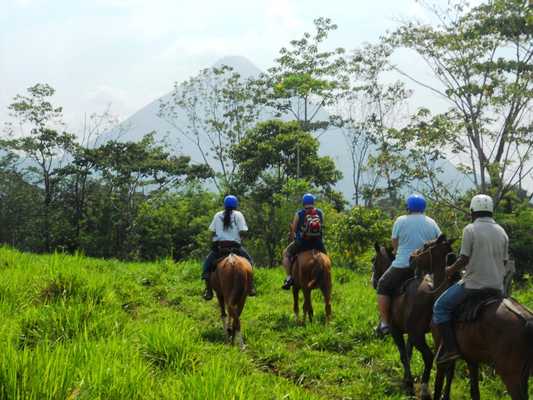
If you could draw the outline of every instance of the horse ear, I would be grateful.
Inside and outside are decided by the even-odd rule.
[[[441,233],[437,239],[437,242],[435,243],[439,243],[439,244],[447,240],[447,238],[445,234]]]
[[[375,242],[374,244],[374,248],[376,252],[376,253],[380,253],[380,246],[378,242]]]

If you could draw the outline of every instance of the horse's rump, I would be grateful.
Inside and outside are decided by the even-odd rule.
[[[224,297],[226,304],[235,304],[241,300],[247,294],[250,287],[252,270],[250,263],[246,258],[231,253],[216,264],[216,269],[213,275],[217,277],[220,287],[214,286],[216,291],[220,290]]]

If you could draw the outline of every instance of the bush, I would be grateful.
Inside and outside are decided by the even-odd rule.
[[[509,237],[509,250],[510,254],[515,260],[515,264],[518,276],[522,277],[526,274],[533,275],[533,209],[529,207],[518,211],[516,214],[502,214],[497,216],[497,220],[505,229]]]
[[[361,269],[361,258],[371,247],[376,242],[385,243],[390,237],[392,220],[385,214],[381,210],[362,207],[355,207],[344,214],[344,218],[339,218],[337,222],[332,225],[329,232],[331,237],[330,244],[332,255],[335,259],[335,263],[344,265],[353,269]]]
[[[216,211],[216,207],[213,195],[207,192],[195,190],[180,194],[166,194],[150,199],[142,204],[134,224],[136,228],[138,259],[150,260],[171,257],[176,260],[196,258],[203,256],[207,251],[206,247],[209,242],[209,233],[208,228],[212,217]]]

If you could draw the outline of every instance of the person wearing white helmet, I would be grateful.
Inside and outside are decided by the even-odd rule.
[[[459,257],[454,264],[446,268],[446,276],[450,279],[465,267],[465,274],[459,282],[452,285],[438,298],[434,305],[433,312],[433,322],[437,327],[442,338],[442,344],[436,363],[445,363],[460,357],[454,333],[452,319],[453,311],[470,295],[480,291],[489,289],[497,293],[503,293],[504,286],[505,266],[508,260],[508,237],[505,230],[493,220],[493,202],[491,197],[480,194],[473,197],[470,204],[472,223],[466,226],[463,231],[462,243]]]

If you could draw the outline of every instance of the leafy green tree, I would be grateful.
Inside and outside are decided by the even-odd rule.
[[[312,131],[329,126],[329,120],[324,120],[320,112],[326,107],[333,105],[344,91],[347,81],[345,70],[346,62],[344,57],[345,49],[337,48],[331,51],[319,49],[331,32],[338,28],[329,18],[319,18],[314,21],[316,30],[314,35],[306,32],[301,39],[291,41],[289,48],[283,47],[280,51],[280,56],[275,61],[275,66],[269,69],[267,74],[262,77],[268,96],[267,103],[277,111],[277,116],[288,115],[301,123],[303,131]]]
[[[178,260],[203,257],[207,252],[210,239],[210,234],[207,228],[213,215],[217,209],[214,196],[210,193],[194,188],[178,193],[164,193],[156,195],[141,204],[134,223],[135,228],[136,246],[140,258],[149,260],[167,257],[171,257]]]
[[[366,252],[377,242],[383,244],[387,244],[390,240],[392,221],[382,210],[356,206],[348,211],[331,226],[330,233],[331,241],[331,249],[333,253],[337,264],[341,264],[354,269],[360,264],[359,259]]]
[[[38,211],[42,202],[43,193],[41,189],[27,182],[24,176],[17,168],[18,157],[14,153],[7,152],[0,155],[0,243],[4,243],[28,251],[36,250],[41,248],[41,236],[35,228],[35,221],[39,219]]]
[[[73,149],[75,141],[74,135],[60,130],[62,125],[62,108],[53,105],[50,98],[54,95],[55,91],[52,87],[46,84],[36,84],[28,89],[28,96],[19,95],[15,96],[14,101],[9,107],[12,116],[17,120],[23,132],[22,136],[3,141],[6,147],[23,155],[29,159],[30,163],[26,170],[31,175],[34,182],[42,186],[44,190],[42,209],[42,233],[44,237],[44,249],[50,252],[52,241],[51,232],[52,210],[52,203],[56,193],[55,188],[58,182],[58,172],[61,166],[61,160]],[[13,125],[9,125],[8,130],[13,134]]]
[[[469,9],[465,0],[453,4],[444,13],[432,8],[440,22],[438,26],[431,26],[416,22],[406,23],[390,37],[392,43],[412,49],[418,53],[431,69],[440,86],[427,84],[403,71],[404,75],[448,100],[451,106],[446,116],[457,125],[456,134],[446,142],[448,151],[459,153],[466,159],[465,167],[479,192],[488,192],[490,186],[497,202],[515,187],[523,187],[523,183],[532,172],[531,156],[533,151],[533,125],[530,117],[533,93],[533,25],[530,18],[531,10],[524,0],[494,0]]]
[[[153,134],[147,134],[138,142],[124,142],[110,141],[94,149],[86,149],[84,163],[93,163],[95,169],[101,176],[101,187],[97,193],[100,192],[92,206],[96,208],[95,222],[100,235],[107,237],[103,248],[108,250],[106,255],[117,255],[122,258],[135,257],[137,251],[134,247],[134,224],[139,205],[149,196],[168,190],[178,188],[185,183],[208,178],[211,172],[207,166],[203,165],[190,164],[190,158],[185,156],[172,156],[164,146],[156,144]]]
[[[318,156],[319,142],[311,134],[302,130],[301,126],[297,121],[285,122],[278,120],[270,120],[258,124],[254,129],[250,130],[239,144],[233,147],[232,152],[237,164],[240,181],[236,191],[245,194],[253,206],[247,216],[251,219],[250,225],[257,227],[253,234],[260,237],[267,254],[269,265],[274,266],[278,257],[279,244],[285,240],[288,224],[292,218],[292,212],[289,219],[282,222],[279,219],[283,196],[279,195],[285,193],[286,201],[290,196],[287,187],[291,182],[300,178],[308,190],[313,187],[322,192],[326,198],[336,198],[332,186],[342,177],[331,158]],[[300,155],[299,168],[297,157],[298,147]],[[303,191],[296,196],[303,195]]]
[[[199,74],[180,84],[176,83],[169,99],[161,103],[159,115],[173,126],[181,137],[193,144],[201,154],[204,163],[217,172],[211,179],[220,193],[232,185],[235,179],[235,170],[236,166],[229,151],[233,145],[238,144],[248,129],[254,126],[258,119],[260,108],[255,100],[256,96],[255,85],[251,79],[244,79],[228,65],[217,68],[204,69]]]

